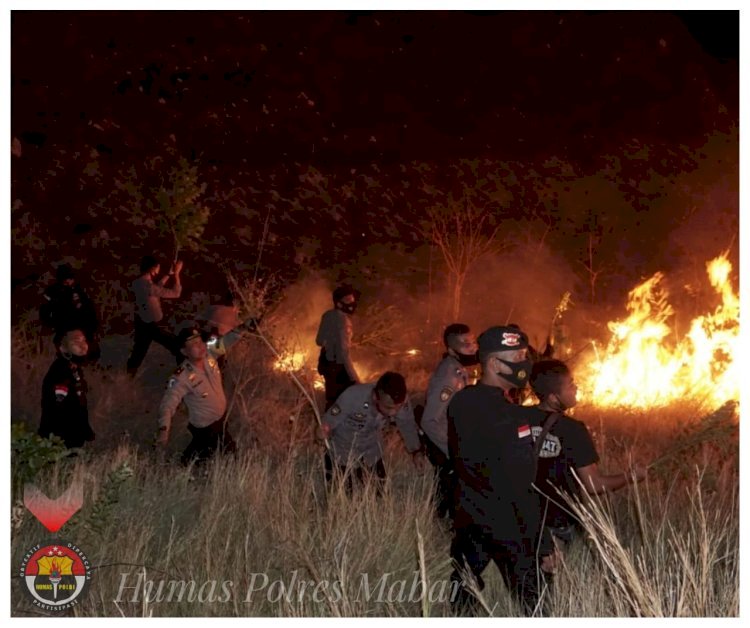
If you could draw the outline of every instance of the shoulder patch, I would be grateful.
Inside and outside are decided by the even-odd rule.
[[[332,416],[335,416],[340,414],[341,413],[341,409],[339,405],[338,404],[334,404],[330,409],[329,411]]]
[[[449,387],[445,387],[441,390],[440,395],[440,400],[441,402],[445,402],[449,400],[453,394],[453,390]]]
[[[67,386],[63,385],[55,385],[54,392],[57,401],[61,401],[67,397],[69,391]]]

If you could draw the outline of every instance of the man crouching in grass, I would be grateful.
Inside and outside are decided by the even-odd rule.
[[[356,384],[344,390],[323,417],[321,427],[324,438],[331,440],[331,450],[325,454],[326,481],[330,484],[333,478],[334,464],[345,479],[348,493],[352,491],[352,475],[362,484],[367,476],[377,476],[377,489],[381,492],[386,473],[382,458],[383,452],[383,431],[389,421],[393,418],[418,470],[423,469],[425,465],[413,412],[407,396],[406,384],[402,374],[386,371],[375,384]]]
[[[184,401],[188,409],[188,429],[194,437],[180,458],[185,465],[194,459],[201,462],[211,457],[216,451],[232,453],[236,451],[236,445],[226,426],[227,402],[217,358],[225,353],[228,348],[240,339],[243,329],[253,324],[254,318],[207,345],[200,329],[191,327],[182,330],[176,338],[179,349],[186,359],[170,378],[159,408],[159,432],[156,443],[165,448],[168,442],[172,418],[179,404]]]

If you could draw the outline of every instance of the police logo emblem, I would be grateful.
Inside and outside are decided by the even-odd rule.
[[[59,540],[53,544],[35,545],[25,552],[20,569],[20,575],[24,589],[30,597],[34,606],[42,610],[57,613],[62,613],[74,607],[79,601],[91,578],[90,563],[83,551],[74,544]]]
[[[448,387],[445,387],[441,390],[440,395],[440,402],[444,402],[448,401],[451,397],[453,393],[452,389]]]
[[[330,414],[334,416],[339,415],[341,411],[341,409],[339,405],[338,404],[334,404],[330,409]]]

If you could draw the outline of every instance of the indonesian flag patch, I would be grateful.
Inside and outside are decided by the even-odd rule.
[[[528,424],[518,427],[518,439],[527,437],[531,435],[531,431],[530,426]]]
[[[64,385],[55,385],[54,392],[56,399],[59,401],[63,400],[68,394],[68,387]]]

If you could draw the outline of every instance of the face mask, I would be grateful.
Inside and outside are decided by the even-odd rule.
[[[77,365],[81,365],[85,364],[87,359],[87,355],[77,356],[67,352],[61,350],[60,355],[64,358]]]
[[[339,308],[344,312],[348,314],[353,314],[355,311],[357,307],[357,302],[349,303],[350,304],[339,302]]]
[[[453,355],[459,362],[462,366],[467,367],[473,366],[479,363],[479,361],[477,353],[471,354],[465,354],[457,352]]]
[[[497,372],[497,375],[505,379],[516,387],[523,387],[528,380],[532,367],[532,363],[530,360],[526,360],[519,362],[511,362],[497,358],[501,362],[511,369],[512,373],[508,374]]]

